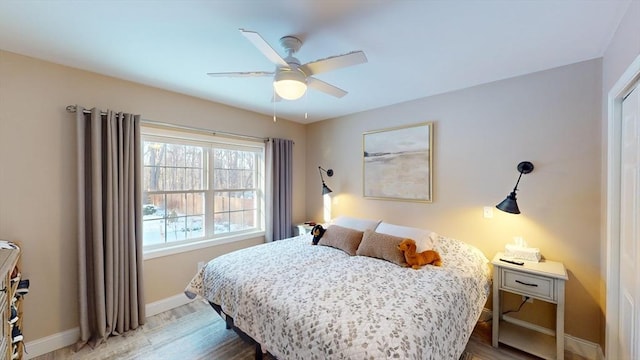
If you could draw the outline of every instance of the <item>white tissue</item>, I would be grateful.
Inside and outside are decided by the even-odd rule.
[[[510,258],[526,260],[530,261],[539,262],[541,258],[540,251],[538,248],[533,248],[527,247],[526,241],[521,237],[514,237],[514,244],[509,244],[505,245],[505,256]]]

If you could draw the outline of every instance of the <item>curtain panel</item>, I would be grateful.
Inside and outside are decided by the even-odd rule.
[[[269,204],[267,214],[267,241],[275,241],[293,236],[292,213],[293,157],[293,146],[294,144],[292,140],[272,138],[268,143],[267,150],[267,167],[269,172],[267,178],[268,200]]]
[[[141,169],[140,116],[110,111],[102,112],[95,108],[86,114],[84,108],[76,106],[77,134],[78,230],[80,333],[79,348],[88,343],[94,348],[112,335],[118,335],[137,328],[145,322],[145,304],[143,290],[143,278]]]

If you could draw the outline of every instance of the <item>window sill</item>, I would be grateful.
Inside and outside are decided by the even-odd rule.
[[[169,246],[158,249],[143,250],[143,260],[148,260],[160,257],[168,256],[190,251],[206,248],[223,244],[229,243],[260,237],[265,235],[265,231],[256,231],[249,233],[245,233],[237,235],[204,240],[185,244],[177,244],[174,246]]]

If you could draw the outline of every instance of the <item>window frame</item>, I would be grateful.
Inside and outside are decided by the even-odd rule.
[[[169,190],[153,191],[152,194],[187,193],[204,193],[204,226],[206,230],[204,236],[196,239],[190,239],[145,246],[143,238],[143,254],[145,260],[209,247],[217,245],[250,239],[265,235],[265,208],[266,192],[265,169],[265,142],[258,139],[254,141],[218,135],[195,130],[177,129],[169,129],[158,126],[141,125],[141,152],[144,157],[144,141],[157,141],[161,143],[171,143],[183,145],[204,147],[203,162],[207,164],[203,176],[204,190]],[[215,234],[213,229],[214,217],[214,193],[222,191],[233,192],[242,190],[255,191],[255,219],[256,227],[254,228],[227,233]],[[254,188],[244,189],[214,189],[214,155],[215,149],[247,151],[254,152],[256,169],[255,171]],[[144,187],[144,179],[140,189],[142,193],[148,193]],[[141,159],[142,176],[144,177],[144,159]]]

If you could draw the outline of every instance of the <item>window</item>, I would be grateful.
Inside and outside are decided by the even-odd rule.
[[[213,136],[179,132],[144,127],[142,138],[143,178],[143,244],[145,251],[172,248],[206,242],[223,238],[228,239],[234,236],[263,231],[264,167],[264,143],[225,139]]]

